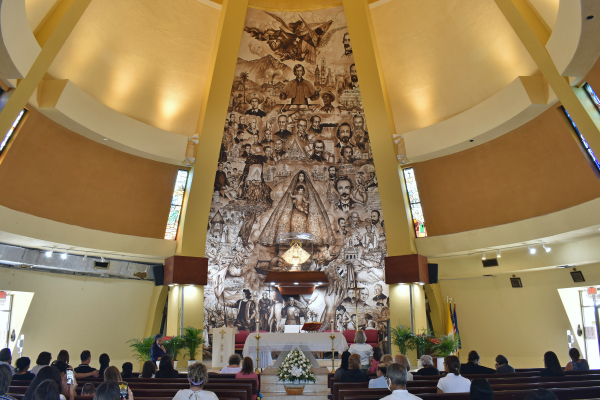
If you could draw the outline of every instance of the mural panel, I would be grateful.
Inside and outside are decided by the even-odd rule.
[[[384,283],[384,258],[386,254],[386,237],[377,180],[370,147],[369,135],[360,93],[360,83],[354,63],[351,43],[342,6],[331,9],[299,13],[279,13],[248,9],[224,131],[214,188],[206,250],[209,261],[209,282],[205,289],[205,328],[222,326],[224,322],[241,330],[255,331],[258,316],[260,331],[283,332],[286,325],[297,325],[307,321],[323,322],[323,329],[329,329],[331,320],[336,321],[336,330],[356,329],[379,329],[383,338],[389,313],[388,287]],[[279,251],[280,240],[293,232],[312,233],[314,256],[304,269],[326,272],[329,286],[318,287],[311,296],[281,296],[277,289],[263,283],[268,271],[289,271],[292,266],[285,261]],[[366,288],[356,295],[349,288],[356,285]]]

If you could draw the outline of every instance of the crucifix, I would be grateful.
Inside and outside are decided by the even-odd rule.
[[[354,296],[356,301],[355,304],[355,309],[356,307],[355,314],[356,321],[355,324],[355,330],[358,330],[358,302],[359,298],[357,293],[366,288],[364,287],[358,287],[357,282],[358,281],[354,281],[354,285],[353,287],[349,287],[348,290],[350,290],[354,291]]]

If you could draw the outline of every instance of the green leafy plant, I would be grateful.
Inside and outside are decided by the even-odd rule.
[[[179,353],[182,349],[185,349],[186,345],[183,336],[174,336],[172,337],[165,337],[164,345],[166,349],[168,354],[173,354],[174,360],[177,361]]]
[[[424,328],[419,334],[414,335],[414,341],[417,352],[419,357],[425,354],[431,348],[432,344],[431,339],[435,338],[434,332],[428,329]]]
[[[196,354],[204,342],[202,335],[204,330],[192,327],[188,327],[184,329],[182,337],[185,347],[188,351],[189,360],[195,360]]]
[[[142,339],[133,339],[128,341],[129,346],[132,350],[136,358],[143,363],[143,362],[147,361],[151,359],[151,349],[154,342],[154,337],[147,337]]]
[[[280,381],[294,382],[297,381],[301,382],[303,381],[316,382],[315,376],[311,368],[312,364],[302,352],[298,350],[294,350],[289,352],[285,359],[279,368],[277,376]]]
[[[459,341],[457,336],[453,334],[448,335],[444,335],[439,338],[439,343],[433,346],[434,351],[436,356],[441,357],[446,357],[451,355],[455,352],[459,345]]]
[[[400,325],[395,328],[391,329],[392,340],[392,344],[398,347],[401,354],[406,355],[406,351],[415,349],[415,340],[414,342],[415,335],[411,332],[411,328]]]

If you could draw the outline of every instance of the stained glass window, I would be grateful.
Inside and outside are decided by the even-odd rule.
[[[587,142],[584,136],[582,135],[574,121],[566,109],[562,105],[561,107],[571,124],[579,139],[584,147],[590,158],[600,173],[600,161],[596,157],[594,153]]]
[[[17,128],[19,124],[26,112],[26,109],[23,109],[19,114],[13,123],[11,127],[5,136],[3,140],[0,145],[0,154],[2,153],[13,134],[15,129]]]
[[[179,170],[177,176],[167,225],[165,235],[165,239],[170,240],[175,240],[177,236],[178,227],[180,219],[183,200],[187,182],[188,175],[188,171],[184,170]]]
[[[426,237],[427,233],[422,209],[416,181],[413,168],[405,168],[403,171],[412,215],[415,232],[417,237]]]
[[[600,110],[600,99],[596,94],[592,87],[586,82],[587,83],[584,83],[583,87],[586,91],[590,97],[592,101],[599,110]]]

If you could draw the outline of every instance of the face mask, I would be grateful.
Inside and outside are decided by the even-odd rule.
[[[388,390],[392,391],[391,390],[390,385],[390,379],[388,378],[386,378],[386,383]]]

